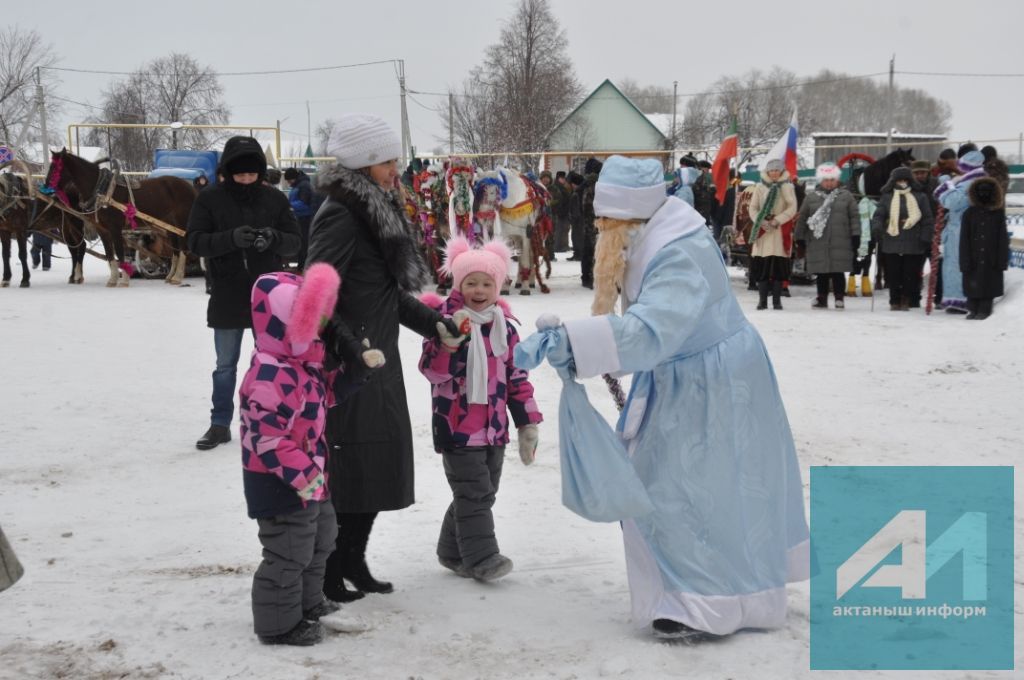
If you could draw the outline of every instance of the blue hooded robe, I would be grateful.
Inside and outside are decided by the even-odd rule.
[[[623,295],[624,313],[564,322],[578,376],[585,378],[605,373],[633,374],[631,392],[616,428],[655,509],[651,514],[622,522],[634,621],[642,626],[664,617],[713,634],[728,634],[742,628],[771,628],[785,624],[786,583],[809,577],[809,534],[804,512],[803,489],[793,439],[773,368],[761,337],[744,316],[734,296],[721,253],[699,214],[683,201],[670,197],[639,231],[628,250]]]

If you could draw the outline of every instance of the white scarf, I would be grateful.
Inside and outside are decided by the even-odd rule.
[[[921,218],[921,213],[916,199],[911,192],[911,187],[904,189],[893,188],[893,196],[889,208],[889,217],[887,231],[888,236],[897,237],[899,234],[899,225],[900,207],[901,197],[906,206],[907,216],[902,229],[906,230],[911,229]]]
[[[808,220],[807,224],[811,227],[812,232],[815,239],[820,239],[829,219],[832,209],[833,204],[838,196],[839,190],[837,187],[828,193],[820,191],[815,192],[820,196],[824,196],[824,200],[822,204]]]
[[[498,305],[492,305],[477,313],[468,307],[462,307],[467,312],[472,325],[467,356],[467,391],[469,404],[488,404],[488,358],[483,336],[479,329],[485,324],[491,323],[490,337],[492,353],[501,361],[507,360],[507,329],[504,312]]]

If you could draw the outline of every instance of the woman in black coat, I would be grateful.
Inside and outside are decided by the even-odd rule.
[[[971,205],[963,214],[961,225],[960,244],[960,268],[963,278],[963,285],[969,312],[966,318],[972,320],[983,320],[992,314],[993,298],[1004,295],[1003,273],[1009,264],[1009,236],[1006,226],[1003,192],[998,180],[990,178],[979,178],[968,187],[968,195]]]
[[[413,440],[398,344],[400,324],[423,336],[445,336],[450,340],[458,333],[453,323],[413,297],[429,275],[408,224],[395,185],[401,146],[396,134],[379,118],[355,113],[341,119],[328,147],[339,163],[317,174],[317,188],[328,197],[312,222],[307,264],[321,261],[334,265],[341,278],[341,287],[328,334],[328,346],[335,359],[352,365],[358,362],[364,339],[385,354],[386,363],[374,373],[358,393],[329,411],[326,434],[330,446],[329,483],[339,528],[336,550],[327,563],[324,592],[333,601],[347,601],[361,597],[363,592],[392,592],[392,584],[375,580],[367,569],[364,550],[377,512],[406,508],[414,502]],[[344,578],[358,589],[354,593],[345,589]]]

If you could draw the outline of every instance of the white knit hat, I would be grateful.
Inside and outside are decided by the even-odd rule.
[[[336,157],[341,166],[351,170],[359,169],[400,158],[402,154],[402,146],[399,137],[383,119],[370,114],[347,114],[338,119],[337,127],[332,131],[328,144],[328,153]]]
[[[834,180],[839,181],[841,177],[841,170],[835,163],[827,162],[818,166],[816,170],[816,180],[820,182],[826,180]]]

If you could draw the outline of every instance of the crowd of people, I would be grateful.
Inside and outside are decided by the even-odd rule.
[[[710,173],[689,153],[681,159],[668,191],[692,205],[703,217],[725,249],[740,232],[747,244],[749,288],[758,290],[757,310],[767,309],[769,294],[773,309],[782,310],[796,259],[802,261],[804,275],[814,276],[817,289],[812,308],[826,310],[830,293],[836,309],[844,309],[846,297],[857,296],[859,279],[861,296],[875,295],[876,288],[887,289],[891,311],[907,311],[921,307],[927,281],[925,264],[931,262],[935,305],[951,314],[963,314],[968,320],[983,320],[991,316],[993,300],[1003,294],[1003,274],[1010,262],[1004,198],[1009,182],[1008,167],[991,145],[979,150],[973,143],[942,150],[934,163],[922,159],[894,168],[878,197],[858,197],[840,181],[841,169],[831,162],[816,167],[813,189],[790,177],[780,160],[768,160],[758,182],[744,188],[733,172],[725,201],[719,205],[710,187]],[[872,286],[872,261],[876,280]]]

